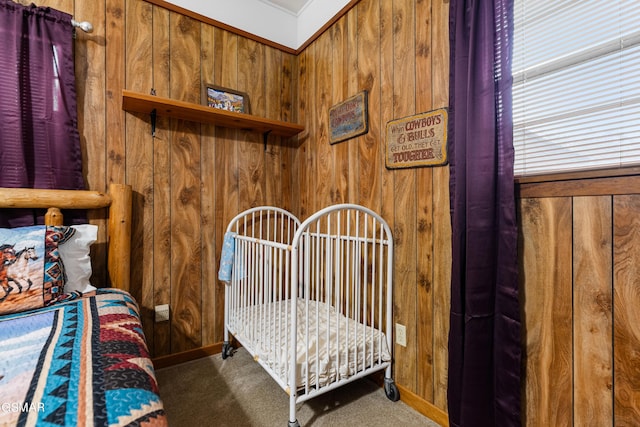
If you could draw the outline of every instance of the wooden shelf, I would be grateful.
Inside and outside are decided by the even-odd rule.
[[[278,136],[291,137],[296,135],[304,130],[304,126],[296,124],[269,119],[246,114],[217,109],[202,105],[175,100],[158,96],[142,94],[123,89],[122,96],[122,109],[129,112],[152,114],[154,110],[158,116],[163,116],[185,120],[212,124],[223,127],[240,129]]]

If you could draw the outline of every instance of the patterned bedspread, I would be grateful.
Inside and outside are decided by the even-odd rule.
[[[167,425],[166,417],[158,391],[158,387],[140,323],[137,304],[127,293],[117,290],[99,290],[96,296],[77,299],[35,311],[0,317],[0,426],[106,426]]]

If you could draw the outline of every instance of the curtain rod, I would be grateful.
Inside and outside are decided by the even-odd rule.
[[[75,21],[73,18],[71,21],[72,26],[78,28],[82,29],[85,32],[90,33],[93,31],[93,27],[91,23],[86,21],[81,22]]]

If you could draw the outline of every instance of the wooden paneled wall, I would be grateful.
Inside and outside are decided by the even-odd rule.
[[[124,179],[133,185],[138,197],[135,201],[134,252],[144,254],[134,270],[133,283],[141,283],[139,298],[144,308],[145,333],[152,337],[155,356],[177,353],[222,341],[223,287],[217,281],[217,268],[223,232],[229,220],[239,211],[252,206],[271,203],[291,209],[291,177],[286,173],[292,146],[272,136],[265,151],[262,135],[192,122],[161,118],[155,136],[151,136],[148,116],[125,114]],[[203,82],[239,89],[249,94],[253,114],[274,119],[293,120],[295,57],[196,20],[145,2],[126,1],[123,33],[125,58],[124,74],[127,89],[147,93],[153,88],[158,95],[200,104]],[[171,321],[167,324],[154,324],[151,309],[157,304],[171,304]]]
[[[122,109],[121,93],[123,88],[148,94],[153,88],[157,95],[200,104],[203,81],[248,92],[253,113],[262,117],[296,122],[297,60],[296,56],[141,0],[40,0],[38,6],[49,6],[72,14],[76,20],[89,20],[95,28],[92,33],[77,32],[75,43],[79,123],[87,184],[90,189],[105,190],[110,182],[131,183],[134,193],[132,260],[132,292],[140,305],[145,333],[154,356],[173,354],[221,342],[223,330],[223,285],[217,283],[217,268],[223,232],[229,220],[242,209],[260,204],[273,204],[291,209],[295,190],[290,170],[295,145],[270,135],[266,151],[260,134],[159,117],[155,137],[151,133],[150,118],[144,115],[125,113]],[[171,322],[154,323],[154,305],[171,304]],[[97,272],[104,263],[104,245],[95,245],[94,262]],[[106,277],[95,276],[96,283],[106,283]]]
[[[640,287],[640,176],[622,177],[522,185],[519,205],[520,225],[521,283],[525,331],[525,358],[523,362],[523,413],[526,426],[628,426],[640,423]]]
[[[394,232],[395,248],[395,320],[407,327],[407,347],[395,345],[395,377],[403,393],[411,392],[441,409],[446,410],[446,379],[449,299],[450,229],[447,167],[387,170],[384,161],[386,123],[390,120],[448,106],[448,2],[440,0],[362,0],[299,55],[299,121],[307,128],[291,165],[298,188],[299,213],[303,218],[322,207],[339,202],[359,203],[378,211],[388,220]],[[328,134],[328,111],[329,107],[363,90],[368,90],[369,132],[364,135],[331,146]]]

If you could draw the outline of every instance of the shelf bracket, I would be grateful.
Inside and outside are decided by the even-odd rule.
[[[152,137],[155,137],[156,125],[157,115],[157,111],[155,108],[151,111],[150,115],[151,127],[151,131]]]
[[[267,150],[268,137],[271,132],[271,130],[269,130],[263,133],[264,151],[268,151]]]

